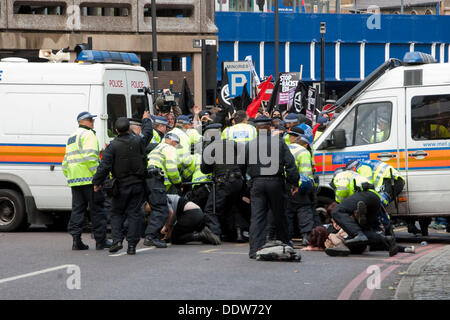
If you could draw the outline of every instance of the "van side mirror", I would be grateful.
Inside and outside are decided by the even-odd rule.
[[[335,129],[332,133],[330,139],[325,140],[323,144],[321,145],[319,149],[333,148],[340,149],[345,148],[346,146],[346,141],[345,130],[343,129]]]
[[[341,149],[346,147],[346,139],[345,130],[343,129],[335,129],[332,135],[332,139],[334,147],[338,149]]]

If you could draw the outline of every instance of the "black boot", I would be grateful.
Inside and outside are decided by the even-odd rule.
[[[344,244],[348,244],[352,245],[359,244],[366,244],[368,241],[368,239],[366,235],[362,232],[360,232],[354,237],[349,239],[344,240]]]
[[[382,236],[384,245],[389,252],[389,256],[391,257],[396,255],[399,251],[399,247],[397,246],[395,238],[391,236]]]
[[[135,255],[136,253],[136,246],[132,245],[128,245],[127,254],[130,255]]]
[[[73,239],[73,243],[72,250],[88,250],[89,248],[89,246],[84,244],[82,241],[80,236],[74,236]]]
[[[97,243],[96,244],[96,250],[102,250],[106,248],[110,248],[112,245],[112,240],[108,240],[108,239],[103,242]]]
[[[199,233],[194,233],[194,237],[199,240],[195,240],[197,241],[201,241],[206,244],[220,245],[221,243],[220,238],[215,234],[207,227],[206,227]]]
[[[357,204],[358,220],[359,225],[363,227],[366,226],[367,222],[367,209],[366,205],[363,201],[359,201]]]
[[[121,241],[116,241],[118,242],[114,242],[109,249],[109,252],[112,253],[113,253],[117,252],[123,248],[123,246]]]

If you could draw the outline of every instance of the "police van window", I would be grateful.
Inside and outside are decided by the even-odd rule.
[[[378,143],[385,141],[389,138],[391,125],[392,111],[392,104],[389,102],[377,102],[375,103],[371,103],[361,104],[355,107],[337,127],[337,129],[344,129],[346,136],[346,147]]]
[[[143,114],[146,109],[148,109],[148,104],[147,100],[144,95],[132,95],[131,98],[131,102],[132,118],[134,118],[141,119]]]
[[[450,95],[445,95],[416,96],[411,99],[411,128],[412,130],[411,135],[414,140],[427,140],[450,139]]]
[[[113,137],[117,135],[115,130],[114,125],[117,119],[121,117],[126,117],[126,96],[119,94],[107,94],[107,111],[108,117],[107,126],[108,136]]]
[[[390,134],[392,110],[392,104],[389,102],[379,102],[375,103],[362,104],[357,107],[355,137],[355,146],[362,145],[384,142],[389,138]]]

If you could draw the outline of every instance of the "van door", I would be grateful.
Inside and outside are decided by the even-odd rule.
[[[108,143],[117,135],[114,127],[117,119],[121,117],[128,117],[127,112],[127,108],[129,111],[129,103],[127,103],[127,80],[125,70],[105,70],[105,109],[108,116],[105,136],[105,143]]]
[[[436,86],[432,87],[406,88],[406,141],[408,201],[411,214],[429,215],[434,214],[450,214],[450,96],[450,86]]]
[[[400,147],[398,143],[399,134],[398,129],[399,113],[397,101],[397,97],[402,92],[395,92],[395,95],[386,94],[386,96],[374,98],[361,99],[349,110],[341,121],[333,130],[340,129],[345,130],[346,147],[341,149],[329,149],[322,151],[324,160],[322,169],[327,174],[333,173],[337,169],[343,167],[350,162],[356,160],[362,160],[377,159],[385,162],[397,169],[400,169]],[[407,206],[399,206],[399,213],[407,214]],[[320,146],[318,152],[320,155],[321,150]]]
[[[144,92],[140,92],[137,90],[141,90],[145,87],[149,87],[148,76],[146,72],[138,71],[131,71],[126,71],[128,92],[128,99],[130,103],[131,109],[131,118],[141,119],[143,114],[145,110],[150,110],[148,98],[146,98]]]

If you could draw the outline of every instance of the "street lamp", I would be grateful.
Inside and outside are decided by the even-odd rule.
[[[277,81],[279,77],[279,15],[278,0],[274,0],[275,12],[275,32],[274,39],[275,59],[275,81]]]
[[[321,43],[321,75],[320,96],[321,97],[320,104],[320,109],[323,107],[325,99],[325,40],[324,36],[326,32],[326,23],[321,21],[320,25]]]

